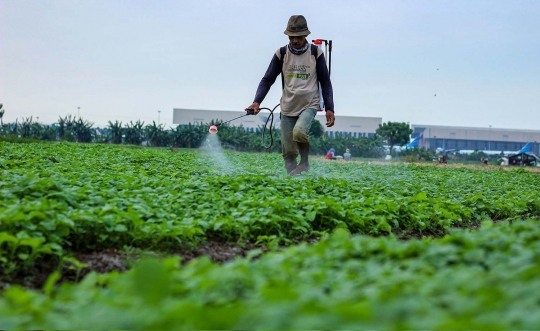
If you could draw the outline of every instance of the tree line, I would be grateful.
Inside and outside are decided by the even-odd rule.
[[[101,143],[139,145],[159,147],[184,148],[199,148],[208,135],[208,127],[221,121],[215,119],[209,123],[196,123],[167,128],[162,124],[158,124],[154,121],[147,124],[139,120],[134,122],[109,121],[107,127],[94,127],[94,123],[79,117],[68,115],[60,118],[52,125],[46,125],[36,122],[33,117],[23,118],[20,122],[18,118],[14,123],[0,123],[0,136],[3,141],[19,141],[23,140],[32,141],[63,141],[85,143]],[[385,155],[384,146],[389,142],[393,145],[402,145],[408,142],[409,132],[397,134],[392,130],[393,137],[385,136],[385,130],[388,131],[388,124],[381,125],[373,137],[355,137],[350,134],[335,135],[331,137],[325,133],[322,125],[318,120],[314,120],[310,133],[311,154],[325,155],[330,148],[334,148],[336,155],[341,155],[349,148],[352,155],[358,157],[377,158]],[[228,148],[240,151],[259,152],[266,151],[262,144],[262,126],[254,130],[238,126],[233,126],[226,123],[221,125],[217,134],[224,148]],[[273,145],[269,152],[281,152],[281,137],[279,128],[272,131]],[[265,136],[265,146],[271,142],[270,134],[267,129]],[[410,129],[407,123],[400,123],[401,128]]]

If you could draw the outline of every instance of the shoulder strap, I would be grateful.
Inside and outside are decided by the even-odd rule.
[[[280,52],[281,62],[283,62],[284,61],[284,57],[286,53],[287,46],[282,46],[284,47],[280,47]]]
[[[315,59],[317,59],[318,48],[317,45],[313,44],[311,44],[311,55],[315,56]]]
[[[282,89],[284,89],[284,78],[283,67],[284,57],[286,53],[287,46],[284,46],[280,48],[280,57],[281,69],[281,73]]]

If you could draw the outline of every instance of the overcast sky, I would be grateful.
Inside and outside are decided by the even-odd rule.
[[[333,39],[332,72],[336,115],[383,117],[383,121],[400,121],[421,124],[540,129],[540,1],[448,0],[364,1],[316,0],[304,1],[192,0],[0,0],[0,101],[6,110],[4,123],[32,115],[44,123],[53,123],[61,116],[77,113],[99,125],[116,120],[125,121],[141,119],[146,122],[157,121],[159,109],[161,122],[172,126],[172,108],[241,110],[252,103],[256,88],[277,48],[289,42],[283,31],[290,15],[303,14],[312,33],[309,38]],[[280,84],[278,80],[262,105],[270,108],[279,102]]]

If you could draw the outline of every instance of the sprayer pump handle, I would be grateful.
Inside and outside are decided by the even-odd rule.
[[[246,115],[254,115],[254,109],[250,108],[247,108],[246,111]]]

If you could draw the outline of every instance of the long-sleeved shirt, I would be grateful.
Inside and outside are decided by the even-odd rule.
[[[318,48],[316,59],[311,53],[311,44],[307,51],[299,55],[292,54],[287,46],[283,61],[279,60],[281,56],[279,48],[275,53],[267,70],[258,87],[254,102],[262,103],[268,92],[278,76],[284,71],[284,83],[282,96],[280,101],[281,109],[281,113],[288,116],[296,116],[302,112],[305,108],[319,108],[319,88],[318,83],[320,83],[323,98],[326,110],[334,110],[333,91],[331,82],[322,49]]]

